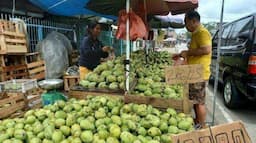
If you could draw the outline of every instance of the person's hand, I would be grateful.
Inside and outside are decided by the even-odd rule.
[[[105,46],[101,49],[105,52],[112,52],[114,49],[112,47],[108,46]]]
[[[173,54],[172,57],[173,60],[176,60],[182,55],[178,54]]]
[[[188,55],[188,51],[182,51],[180,54],[181,57],[186,58],[187,58]]]
[[[110,51],[110,47],[109,46],[106,46],[102,47],[102,50],[105,52],[109,52]]]

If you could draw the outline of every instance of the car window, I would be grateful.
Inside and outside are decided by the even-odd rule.
[[[229,46],[241,44],[245,41],[240,41],[242,40],[238,38],[239,33],[246,31],[251,29],[253,25],[253,18],[251,17],[249,17],[238,21],[234,23],[233,22],[233,27],[232,27],[230,35],[228,36],[228,40],[229,39],[227,43],[228,43]]]
[[[233,25],[231,24],[227,25],[226,27],[224,27],[222,35],[221,39],[222,37],[222,44],[220,45],[225,46],[227,45],[228,38],[228,34],[229,35]]]

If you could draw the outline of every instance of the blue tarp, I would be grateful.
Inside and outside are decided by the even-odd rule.
[[[90,15],[104,17],[112,19],[117,19],[117,16],[105,15],[97,13],[83,7],[90,1],[88,0],[29,0],[30,2],[48,12],[49,13],[56,15],[69,16],[88,15]]]

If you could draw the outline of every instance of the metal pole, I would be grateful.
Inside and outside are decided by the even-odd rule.
[[[216,69],[215,69],[216,71],[214,83],[214,91],[213,110],[212,121],[212,125],[214,125],[215,119],[215,113],[217,93],[218,85],[219,69],[220,53],[221,41],[222,31],[223,27],[222,29],[223,21],[224,5],[224,0],[222,0],[222,6],[221,13],[220,22],[218,36],[217,54],[217,58]]]
[[[126,71],[125,69],[126,73],[126,91],[129,91],[129,79],[130,63],[129,64],[130,57],[130,42],[129,35],[130,37],[129,33],[130,29],[129,28],[130,24],[129,26],[129,15],[126,22],[126,60],[125,65],[126,69],[125,67]],[[126,10],[127,14],[129,13],[130,5],[130,0],[126,0]]]
[[[14,18],[15,9],[16,5],[16,0],[13,0],[13,5],[12,14],[12,18]]]

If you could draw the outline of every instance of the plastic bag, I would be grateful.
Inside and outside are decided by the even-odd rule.
[[[66,72],[65,75],[75,76],[79,75],[79,67],[75,65],[70,67],[69,67]]]
[[[70,55],[72,51],[72,47],[71,43],[66,36],[62,34],[55,31],[52,32],[46,36],[46,38],[37,45],[37,51],[38,51],[42,54],[42,58],[44,59],[46,66],[46,79],[54,79],[62,77],[65,71],[68,69],[69,65],[69,53]]]
[[[129,36],[132,41],[136,40],[138,38],[142,38],[147,39],[147,35],[148,35],[147,29],[142,19],[131,10],[130,11],[128,14],[126,11],[127,10],[122,10],[119,12],[118,23],[118,27],[116,35],[117,40],[118,39],[126,39],[126,22],[129,16],[130,22],[129,20],[130,31]]]

